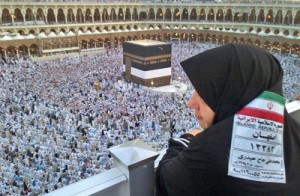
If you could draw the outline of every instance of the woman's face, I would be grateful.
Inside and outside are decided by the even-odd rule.
[[[211,109],[204,101],[196,91],[194,91],[194,92],[187,104],[187,106],[195,111],[195,116],[197,119],[200,125],[204,130],[212,125],[215,114],[215,112],[211,110]]]

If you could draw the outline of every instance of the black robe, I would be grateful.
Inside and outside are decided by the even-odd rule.
[[[216,114],[213,125],[194,137],[189,134],[185,134],[181,137],[190,141],[186,147],[172,138],[169,142],[169,148],[159,164],[156,182],[158,195],[178,195],[182,196],[193,195],[300,195],[300,124],[295,121],[285,110],[284,115],[284,156],[286,176],[286,183],[274,183],[249,180],[233,177],[228,175],[228,167],[232,134],[234,114],[254,99],[264,91],[270,91],[282,95],[282,78],[283,72],[277,59],[270,54],[259,48],[247,45],[237,45],[231,44],[201,53],[181,63],[183,68],[196,90],[202,98]]]

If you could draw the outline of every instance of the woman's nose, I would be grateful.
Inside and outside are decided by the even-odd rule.
[[[187,107],[192,109],[196,109],[196,105],[195,100],[193,97],[193,96],[188,100],[187,105]]]

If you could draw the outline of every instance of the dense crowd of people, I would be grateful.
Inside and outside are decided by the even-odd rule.
[[[0,143],[2,150],[0,154],[0,195],[33,195],[44,194],[112,168],[112,160],[107,149],[112,146],[138,138],[159,151],[166,148],[169,137],[176,137],[198,125],[191,111],[184,105],[192,92],[192,86],[180,66],[179,62],[198,53],[217,46],[213,44],[172,43],[172,80],[179,78],[189,87],[186,93],[157,93],[148,88],[126,81],[123,77],[123,60],[122,48],[111,49],[106,53],[102,53],[95,55],[70,57],[49,61],[32,62],[29,58],[13,59],[0,62]],[[300,67],[295,66],[292,58],[276,54],[285,70],[284,89],[285,97],[291,102],[300,91]]]

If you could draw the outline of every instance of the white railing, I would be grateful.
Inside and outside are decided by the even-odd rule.
[[[109,150],[114,160],[114,168],[97,175],[93,176],[50,193],[46,195],[55,196],[67,196],[71,195],[75,196],[84,195],[119,196],[155,196],[155,171],[162,157],[166,152],[166,148],[159,153],[150,148],[150,147],[139,140],[134,140],[118,146],[110,148]],[[300,101],[295,101],[290,103],[286,104],[287,111],[293,115],[297,115],[296,118],[300,123]]]
[[[137,139],[111,148],[109,149],[114,161],[114,168],[97,175],[88,178],[57,190],[48,194],[51,196],[62,196],[90,195],[113,196],[154,196],[155,192],[155,167],[158,164],[154,162],[159,155],[159,153],[155,151],[150,147],[148,145]]]

